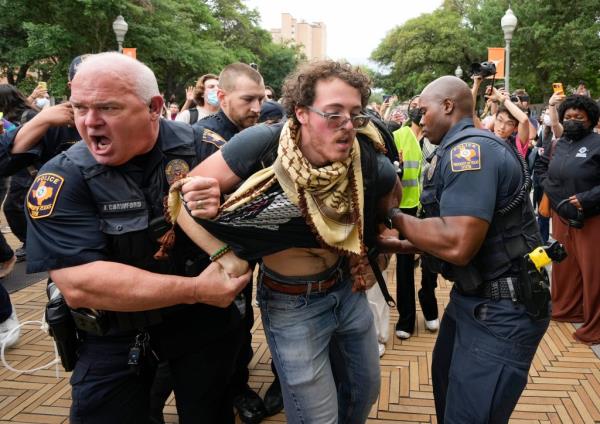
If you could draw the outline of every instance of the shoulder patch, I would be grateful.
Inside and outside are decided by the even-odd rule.
[[[458,172],[480,170],[481,168],[481,157],[480,146],[478,143],[469,142],[465,143],[462,143],[452,148],[451,153],[451,166],[452,172]]]
[[[36,219],[44,218],[51,215],[60,191],[64,182],[64,178],[59,175],[51,173],[45,173],[36,177],[27,195],[26,204],[28,212],[31,218]]]
[[[170,186],[176,181],[186,176],[189,171],[189,166],[187,162],[182,159],[173,159],[166,164],[165,171],[166,178]]]
[[[203,133],[203,140],[201,141],[213,144],[220,149],[225,143],[226,145],[226,140],[220,135],[213,131],[207,128],[204,128]]]

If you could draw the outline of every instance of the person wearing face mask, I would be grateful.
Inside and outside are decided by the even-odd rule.
[[[583,324],[573,333],[574,339],[587,344],[600,344],[600,284],[600,263],[598,259],[596,243],[600,235],[600,136],[592,131],[599,121],[600,108],[590,97],[578,95],[567,96],[558,108],[558,115],[563,131],[551,154],[548,148],[535,166],[545,192],[549,197],[552,210],[553,237],[564,245],[569,256],[563,262],[554,264],[552,268],[552,318],[557,321],[575,322]]]
[[[38,109],[41,110],[45,108],[50,106],[50,102],[49,98],[45,97],[42,97],[35,100],[35,104]]]
[[[204,74],[198,80],[195,87],[189,87],[186,91],[186,100],[180,112],[177,116],[176,120],[190,124],[195,124],[199,120],[207,116],[217,113],[219,109],[219,101],[217,97],[218,81],[218,76],[214,74]]]
[[[421,123],[422,114],[419,108],[419,95],[410,99],[408,113],[410,123],[394,132],[394,140],[402,162],[404,171],[402,177],[403,196],[399,206],[403,213],[416,216],[419,206],[419,200],[421,193],[421,185],[422,155],[421,144],[423,139]],[[415,294],[415,254],[410,253],[406,254],[397,254],[396,270],[397,282],[397,306],[399,318],[395,328],[396,336],[401,339],[408,339],[414,331],[416,315]],[[432,332],[437,331],[439,326],[437,302],[435,295],[435,289],[437,285],[437,274],[429,272],[425,267],[423,269],[419,299],[424,316],[426,329]]]

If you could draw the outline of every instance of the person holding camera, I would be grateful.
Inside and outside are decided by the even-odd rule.
[[[493,123],[493,130],[494,134],[503,140],[515,146],[523,158],[527,159],[530,148],[529,139],[530,130],[529,119],[526,113],[518,107],[507,93],[502,89],[498,89],[492,87],[491,99],[498,104]]]
[[[557,321],[576,322],[583,324],[573,334],[575,339],[586,344],[600,344],[600,264],[597,253],[597,241],[600,237],[600,144],[600,135],[592,131],[599,121],[600,109],[597,103],[587,96],[573,95],[565,98],[558,108],[558,118],[562,125],[562,135],[552,149],[547,149],[536,165],[535,170],[548,197],[553,211],[552,216],[553,237],[563,244],[569,256],[560,263],[554,264],[552,270],[552,301],[553,305],[552,318]],[[550,111],[554,106],[551,102]]]

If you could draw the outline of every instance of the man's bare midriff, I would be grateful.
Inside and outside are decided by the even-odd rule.
[[[279,274],[286,276],[306,276],[318,274],[332,267],[337,261],[339,256],[332,252],[324,249],[314,248],[291,248],[262,258],[266,267]]]

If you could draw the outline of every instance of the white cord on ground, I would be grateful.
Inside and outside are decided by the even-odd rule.
[[[2,342],[0,349],[0,358],[4,366],[11,371],[20,374],[26,374],[52,367],[54,364],[56,367],[56,378],[59,379],[59,368],[60,360],[56,344],[53,338],[55,357],[56,358],[47,364],[36,368],[25,370],[21,370],[14,368],[7,363],[5,356],[6,343]],[[10,330],[5,339],[9,339],[11,335],[22,327],[28,324],[39,324],[41,330],[48,334],[48,325],[45,319],[45,314],[44,314],[41,321],[28,321],[21,323],[16,327]]]

